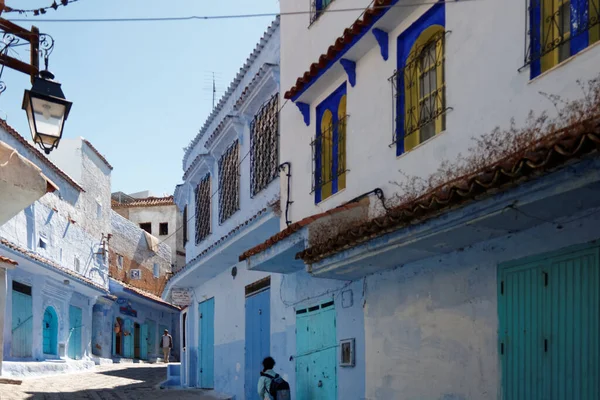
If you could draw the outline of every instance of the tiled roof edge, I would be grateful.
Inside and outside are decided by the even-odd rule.
[[[72,178],[53,163],[46,157],[36,148],[31,144],[3,119],[0,119],[0,126],[16,139],[37,157],[43,163],[59,175],[75,188],[81,192],[85,192],[85,190]]]
[[[223,107],[238,86],[250,66],[259,55],[264,47],[263,43],[269,40],[275,31],[279,26],[280,22],[280,18],[278,15],[272,22],[263,35],[252,53],[247,58],[245,63],[240,69],[226,91],[221,98],[218,103],[209,116],[196,136],[186,147],[183,159],[183,167],[185,170],[185,165],[191,153],[216,117],[221,111]]]
[[[82,140],[100,159],[110,170],[114,170],[112,166],[102,154],[86,139],[82,139]]]
[[[297,254],[296,258],[308,263],[314,263],[339,252],[405,227],[434,217],[453,208],[462,206],[469,202],[511,187],[541,176],[546,175],[570,162],[591,155],[597,156],[600,149],[600,116],[580,122],[564,129],[549,137],[545,138],[519,153],[525,155],[521,157],[509,156],[475,172],[453,180],[434,189],[416,199],[393,208],[389,213],[343,232],[321,244],[314,245]]]

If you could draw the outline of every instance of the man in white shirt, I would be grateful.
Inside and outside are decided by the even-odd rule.
[[[164,359],[164,363],[168,363],[169,362],[169,358],[170,350],[173,346],[172,343],[172,336],[169,334],[167,329],[165,329],[162,338],[161,343],[161,347],[163,351]]]

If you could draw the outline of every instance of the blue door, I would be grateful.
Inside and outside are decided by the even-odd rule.
[[[147,320],[146,322],[148,331],[148,337],[147,346],[148,350],[147,350],[149,355],[153,355],[157,354],[156,345],[157,344],[156,339],[156,322],[151,320]]]
[[[13,281],[12,294],[12,327],[11,356],[18,358],[26,358],[32,356],[32,348],[33,324],[31,287],[17,282]]]
[[[133,341],[134,333],[134,327],[132,321],[129,319],[125,319],[124,325],[123,344],[123,354],[125,358],[134,358],[134,339]]]
[[[50,306],[46,308],[44,313],[43,324],[43,350],[44,354],[55,355],[57,354],[58,319],[57,315],[53,307]]]
[[[214,298],[213,298],[199,304],[199,330],[200,336],[199,341],[200,345],[198,350],[199,356],[199,386],[202,388],[210,389],[214,388]]]
[[[570,399],[593,400],[600,399],[600,389],[597,378],[600,371],[600,347],[597,340],[600,334],[600,257],[598,247],[570,250],[500,265],[499,270],[499,351],[502,364],[502,386],[504,398],[518,400],[566,400]]]
[[[69,310],[69,332],[68,355],[72,359],[82,359],[82,312],[81,308],[70,305]]]
[[[262,360],[270,354],[270,290],[268,289],[250,295],[246,298],[245,353],[245,390],[246,400],[260,400],[256,388],[262,367]]]
[[[144,360],[148,360],[148,342],[149,338],[148,331],[148,325],[146,324],[142,324],[140,328],[140,358]]]
[[[333,400],[337,398],[337,375],[336,365],[337,345],[334,301],[328,301],[321,304],[297,310],[296,315],[297,346],[296,365],[296,399],[324,400]]]

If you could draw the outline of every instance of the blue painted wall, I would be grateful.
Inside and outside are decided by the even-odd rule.
[[[497,269],[499,263],[548,252],[600,238],[600,210],[586,210],[558,228],[556,224],[545,224],[520,233],[492,240],[450,254],[405,265],[400,268],[369,276],[365,285],[366,379],[366,398],[375,400],[424,398],[431,399],[501,399],[498,345],[497,282]]]

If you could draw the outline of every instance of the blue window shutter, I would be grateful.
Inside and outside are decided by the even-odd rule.
[[[529,12],[530,24],[530,56],[533,60],[530,67],[530,78],[533,79],[541,73],[541,16],[541,0],[531,0]]]
[[[571,19],[570,23],[571,29],[571,38],[570,51],[571,55],[575,55],[589,45],[589,5],[588,0],[571,0]]]

